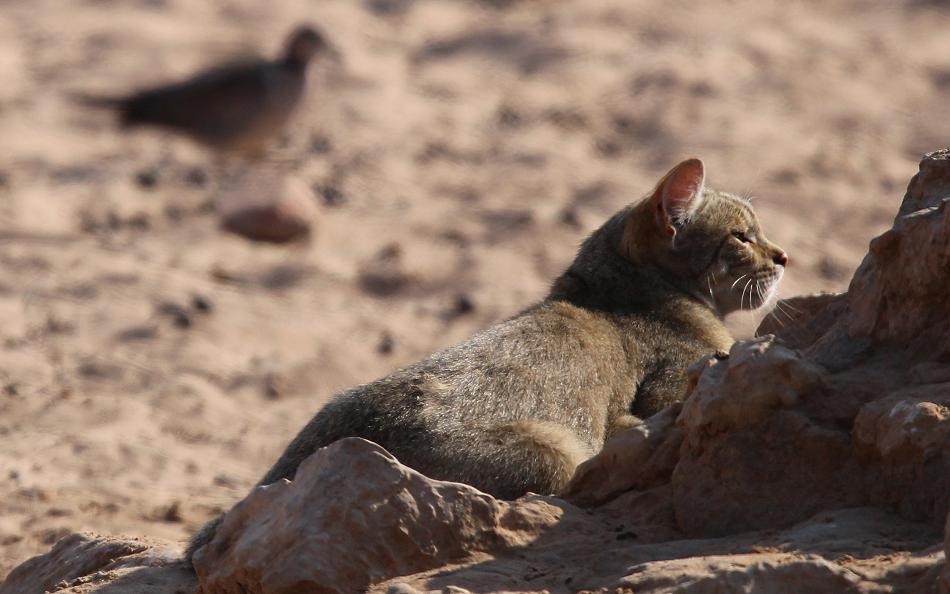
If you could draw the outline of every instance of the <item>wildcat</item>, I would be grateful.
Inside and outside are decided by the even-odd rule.
[[[705,166],[699,159],[688,159],[668,171],[646,198],[618,212],[584,242],[572,264],[554,283],[545,300],[459,344],[373,382],[348,389],[325,405],[295,438],[259,484],[293,478],[298,465],[315,450],[343,437],[357,436],[379,443],[404,463],[433,478],[467,483],[500,498],[513,499],[527,492],[556,493],[566,485],[578,464],[598,451],[609,437],[683,397],[686,367],[707,353],[728,350],[733,341],[721,319],[733,310],[757,308],[772,297],[789,259],[783,250],[767,240],[748,201],[705,187]],[[211,540],[219,518],[206,526],[192,540],[187,556]]]

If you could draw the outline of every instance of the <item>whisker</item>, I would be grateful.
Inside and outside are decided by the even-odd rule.
[[[783,316],[790,322],[792,319],[787,312],[783,310],[778,302],[776,302],[772,310],[771,315],[777,320],[781,321]]]
[[[753,278],[750,278],[746,283],[743,289],[742,295],[740,299],[740,309],[743,309],[743,305],[744,297],[746,289],[750,289],[749,293],[750,295],[750,305],[749,309],[752,309],[751,304],[752,306],[752,293],[750,288]]]
[[[798,316],[794,315],[788,308],[788,304],[786,302],[778,301],[776,303],[776,308],[787,317],[790,322],[795,320]],[[800,310],[798,313],[800,314]]]
[[[804,312],[801,309],[796,307],[789,303],[789,302],[786,301],[782,304],[790,310],[794,312],[800,314]]]
[[[764,300],[760,307],[765,308],[772,307],[766,317],[770,317],[778,326],[782,330],[786,329],[789,325],[782,318],[783,315],[787,317],[789,322],[793,320],[791,316],[781,308],[781,303],[778,299],[778,294],[774,285],[771,285],[769,290],[765,291],[763,287],[759,285],[760,299]]]
[[[749,274],[743,274],[743,275],[737,278],[736,281],[732,284],[731,288],[735,288],[736,284],[748,275]]]
[[[778,324],[781,329],[785,329],[787,327],[787,323],[781,319],[782,318],[775,314],[781,310],[774,308],[769,314],[776,323]]]
[[[794,308],[800,315],[793,315],[786,309],[792,307],[786,302],[780,300],[776,302],[775,311],[780,312],[787,317],[789,324],[793,323],[801,317],[801,310]],[[792,331],[792,336],[793,336],[801,332],[801,328]],[[776,318],[778,320],[777,315]]]

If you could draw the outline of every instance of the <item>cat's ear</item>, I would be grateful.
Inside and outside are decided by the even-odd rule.
[[[680,163],[671,169],[658,183],[650,199],[650,205],[658,227],[670,236],[675,236],[677,229],[683,226],[698,208],[702,200],[705,180],[704,164],[699,158],[691,158]]]

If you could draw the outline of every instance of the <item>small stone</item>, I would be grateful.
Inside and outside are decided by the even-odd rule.
[[[332,148],[332,144],[328,138],[324,136],[319,135],[314,137],[311,139],[310,148],[311,152],[315,154],[325,154],[330,152]]]
[[[408,8],[413,0],[364,0],[364,5],[368,10],[381,17],[398,15],[404,13]]]
[[[376,349],[378,354],[385,355],[389,355],[393,353],[395,345],[392,335],[388,332],[384,332],[381,336]]]
[[[122,226],[122,220],[120,216],[114,211],[109,211],[106,216],[106,225],[109,229],[114,231],[119,230]]]
[[[213,303],[205,296],[196,294],[192,298],[191,304],[193,309],[201,313],[207,314],[212,312],[214,308]]]
[[[331,185],[325,185],[319,187],[318,191],[324,204],[331,207],[341,206],[347,202],[345,195],[335,186]]]
[[[523,123],[523,117],[515,110],[509,107],[505,107],[500,109],[497,115],[497,118],[499,125],[505,128],[515,128],[520,127]]]
[[[275,373],[269,373],[264,380],[264,393],[266,398],[273,400],[279,399],[288,392],[286,379],[282,375]]]
[[[569,227],[576,229],[580,228],[581,226],[577,210],[572,207],[566,207],[560,211],[558,216],[559,222]]]
[[[165,217],[169,220],[173,222],[179,222],[184,219],[185,211],[178,205],[173,204],[169,204],[164,207],[164,211]]]
[[[168,506],[164,510],[161,515],[161,519],[166,522],[173,523],[181,523],[184,519],[181,513],[180,504],[178,501],[174,501]]]
[[[311,233],[316,216],[313,192],[298,179],[293,177],[275,178],[268,179],[252,179],[219,197],[217,206],[221,227],[225,230],[255,241],[282,243],[308,237]]]
[[[159,305],[157,309],[159,314],[169,317],[177,328],[185,329],[191,327],[193,321],[189,312],[179,305],[171,302],[166,302]]]
[[[188,185],[196,187],[204,187],[208,182],[208,175],[206,171],[199,167],[193,167],[186,172],[185,177],[185,181]]]
[[[145,213],[137,213],[126,220],[126,225],[130,228],[140,230],[147,230],[150,228],[151,224],[149,216]]]
[[[441,316],[446,320],[452,320],[472,313],[475,309],[475,305],[469,296],[463,293],[460,293],[455,296],[449,309]]]
[[[139,171],[135,175],[135,182],[139,187],[147,190],[151,190],[157,187],[159,179],[158,171],[154,169],[147,169]]]
[[[405,583],[398,583],[389,586],[387,590],[387,594],[423,594],[423,592]]]

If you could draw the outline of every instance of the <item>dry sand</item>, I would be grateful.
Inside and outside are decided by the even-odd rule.
[[[244,494],[316,408],[338,389],[375,377],[456,341],[540,298],[584,236],[619,207],[643,194],[666,169],[687,154],[705,158],[711,186],[751,195],[768,232],[792,257],[782,294],[842,289],[871,238],[888,225],[921,153],[948,143],[950,132],[950,17],[939,1],[682,2],[611,1],[320,0],[188,2],[184,0],[3,0],[0,11],[0,575],[70,531],[85,530],[179,539]],[[345,57],[345,65],[315,70],[313,92],[271,165],[305,180],[324,202],[313,242],[289,247],[262,246],[220,233],[210,206],[218,176],[209,155],[183,141],[148,132],[119,135],[106,116],[81,109],[68,100],[73,91],[112,93],[172,79],[218,59],[254,49],[273,54],[288,29],[302,20],[320,24]],[[741,333],[753,323],[748,318],[731,321]]]

